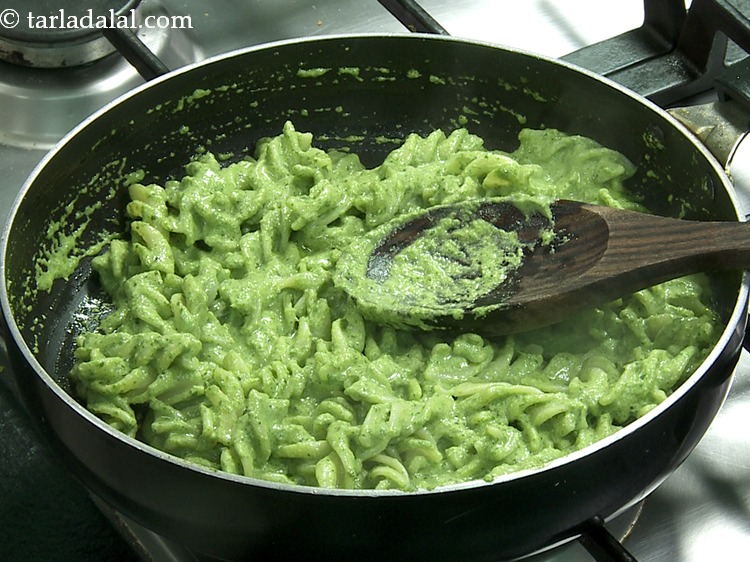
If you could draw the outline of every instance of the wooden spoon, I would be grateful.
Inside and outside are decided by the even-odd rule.
[[[536,245],[526,253],[521,264],[503,284],[485,294],[457,315],[447,302],[445,309],[411,310],[405,303],[400,310],[393,310],[395,318],[410,318],[402,327],[413,326],[467,329],[488,335],[498,335],[518,332],[553,324],[589,307],[596,306],[656,284],[688,274],[704,271],[743,269],[750,266],[750,225],[743,223],[691,221],[664,217],[565,200],[552,203],[553,229],[557,243]],[[367,276],[377,280],[388,274],[394,256],[422,235],[423,230],[432,226],[434,211],[429,210],[385,235],[369,257]],[[520,218],[518,210],[506,202],[486,200],[471,215],[520,233],[519,238],[529,240],[551,225],[537,214]],[[351,295],[367,308],[367,295]],[[438,215],[443,216],[451,206],[439,208]],[[402,305],[390,303],[396,308]]]

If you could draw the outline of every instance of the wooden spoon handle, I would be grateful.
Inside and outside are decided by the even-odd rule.
[[[647,277],[650,284],[700,271],[743,269],[750,267],[750,223],[690,221],[611,209],[607,207],[586,206],[606,221],[609,233],[609,242],[603,256],[591,274],[606,277],[628,273],[636,277]]]
[[[517,281],[503,306],[484,318],[476,314],[475,322],[487,333],[503,334],[550,324],[568,317],[589,306],[596,306],[656,284],[688,274],[703,271],[742,269],[750,267],[750,223],[688,221],[566,201],[554,204],[555,230],[564,242],[553,250],[532,253],[518,271]]]

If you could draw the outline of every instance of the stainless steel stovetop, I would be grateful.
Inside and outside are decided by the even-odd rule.
[[[750,547],[750,439],[746,430],[750,425],[750,356],[743,352],[729,399],[702,442],[686,462],[640,506],[637,521],[616,523],[614,533],[629,533],[624,546],[640,561],[689,562],[746,560]],[[82,491],[64,474],[57,476],[60,467],[25,423],[20,408],[5,388],[0,387],[0,496],[0,559],[41,559],[32,544],[34,537],[66,535],[59,545],[48,545],[49,560],[99,560],[114,556],[135,560],[195,560],[187,551],[147,534],[136,539],[145,548],[112,544],[119,540],[85,498],[80,505]],[[140,15],[190,15],[190,28],[147,31],[141,37],[171,69],[243,46],[290,38],[325,34],[367,32],[400,33],[408,32],[375,0],[227,0],[209,3],[201,0],[143,0]],[[144,80],[116,54],[86,67],[57,70],[23,68],[0,61],[0,213],[6,213],[27,176],[49,148],[72,127],[110,100]],[[419,3],[454,36],[479,39],[556,57],[641,25],[643,14],[643,0],[604,2],[597,0],[423,0]],[[740,147],[731,169],[742,203],[750,213],[750,141]],[[574,544],[539,558],[565,561],[592,560],[580,545]],[[43,493],[38,488],[40,480],[27,476],[43,471],[47,476]],[[22,18],[28,10],[29,3],[5,1],[19,6]],[[74,510],[65,509],[67,504],[86,507]],[[5,6],[0,2],[0,26]],[[13,526],[5,526],[2,521],[13,520]]]

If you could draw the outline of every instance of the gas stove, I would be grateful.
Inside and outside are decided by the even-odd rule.
[[[114,98],[144,82],[140,73],[104,41],[97,30],[59,29],[65,24],[95,22],[98,16],[115,14],[141,26],[137,37],[171,70],[237,48],[290,38],[353,33],[410,33],[402,24],[377,0],[230,0],[211,4],[198,0],[90,0],[85,7],[70,8],[71,3],[48,0],[5,0],[0,9],[0,86],[0,213],[9,209],[21,185],[47,151],[73,127]],[[9,385],[0,385],[0,559],[6,560],[102,560],[199,561],[195,554],[136,525],[93,498],[72,479],[29,424]],[[685,463],[643,502],[607,526],[638,561],[744,560],[750,548],[750,440],[742,429],[750,425],[750,355],[743,351],[729,398],[704,439]],[[644,0],[604,2],[597,0],[462,0],[422,0],[419,5],[451,35],[490,42],[557,57],[639,27],[644,17]],[[731,168],[741,204],[750,213],[750,142],[739,146]],[[534,560],[589,561],[593,557],[580,543],[574,543],[539,556]],[[732,3],[749,15],[750,6],[738,0]],[[51,49],[59,41],[64,49]],[[7,372],[0,379],[10,382]]]

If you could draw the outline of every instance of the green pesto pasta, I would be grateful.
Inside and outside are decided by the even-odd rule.
[[[567,198],[640,210],[622,184],[635,170],[624,157],[589,140],[553,131],[522,130],[519,147],[513,154],[486,150],[481,139],[464,130],[409,137],[376,168],[366,170],[355,154],[326,153],[312,146],[312,138],[287,124],[280,136],[259,142],[255,157],[223,167],[208,153],[187,164],[185,177],[160,185],[133,184],[127,211],[132,222],[127,239],[117,240],[91,262],[115,309],[95,330],[78,337],[73,379],[77,392],[90,410],[117,429],[176,456],[212,468],[273,481],[332,488],[417,490],[500,475],[544,464],[605,437],[655,407],[705,358],[720,334],[705,276],[684,277],[640,292],[543,330],[491,340],[472,333],[400,331],[364,320],[352,301],[331,280],[337,260],[349,243],[399,214],[470,198],[510,196]]]

